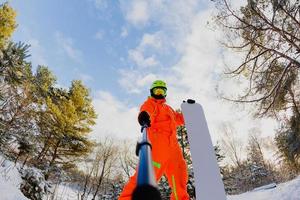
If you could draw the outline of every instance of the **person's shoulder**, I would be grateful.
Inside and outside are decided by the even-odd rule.
[[[142,103],[142,105],[147,104],[152,104],[153,102],[152,103],[152,99],[153,98],[149,97]]]
[[[171,107],[173,106],[171,106],[167,104],[166,104],[170,109],[175,110]]]
[[[165,103],[166,106],[173,111],[175,110],[171,107],[173,106],[168,105],[170,104]]]
[[[145,101],[144,100],[145,104],[147,102],[152,102],[152,97],[150,96],[149,95]]]

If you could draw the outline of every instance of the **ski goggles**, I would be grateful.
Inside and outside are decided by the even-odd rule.
[[[157,95],[161,95],[166,96],[166,89],[164,88],[154,88],[153,91],[154,94]]]

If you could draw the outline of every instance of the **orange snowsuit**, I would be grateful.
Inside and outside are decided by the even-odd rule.
[[[171,200],[190,200],[187,191],[187,182],[188,178],[187,171],[187,166],[182,154],[181,149],[177,141],[176,134],[177,126],[184,124],[183,114],[174,111],[171,107],[164,103],[167,101],[164,99],[156,99],[149,97],[140,108],[140,112],[145,111],[150,115],[151,125],[148,129],[148,137],[152,145],[152,159],[157,183],[163,174],[165,174],[172,189]],[[118,200],[131,200],[132,193],[136,186],[137,176],[137,172],[135,172],[123,189],[123,190]]]

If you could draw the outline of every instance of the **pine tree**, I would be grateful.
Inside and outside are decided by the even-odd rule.
[[[16,11],[9,6],[8,3],[5,3],[0,5],[0,50],[1,50],[6,47],[5,46],[10,38],[16,27]]]
[[[88,91],[80,81],[74,81],[68,91],[60,88],[55,88],[51,87],[44,99],[45,104],[40,104],[45,110],[41,112],[39,124],[41,132],[42,138],[45,142],[39,155],[39,159],[44,158],[48,161],[48,167],[49,173],[47,172],[47,177],[54,167],[67,165],[76,161],[76,158],[83,156],[91,152],[93,146],[92,142],[88,140],[87,135],[91,130],[91,125],[95,124],[94,120],[96,116],[95,112],[92,106]]]
[[[177,129],[177,137],[180,147],[181,147],[183,156],[187,164],[188,172],[188,181],[187,188],[190,198],[195,198],[195,184],[193,168],[192,163],[192,159],[190,149],[190,145],[189,145],[187,132],[185,126],[182,126]]]
[[[35,158],[36,162],[42,161],[48,154],[51,145],[51,141],[54,136],[54,133],[51,128],[53,125],[51,118],[51,113],[47,111],[46,102],[47,104],[47,98],[51,96],[51,91],[55,88],[56,78],[52,72],[45,66],[38,66],[35,75],[34,73],[32,92],[33,90],[33,101],[35,102],[36,108],[35,119],[38,129],[37,133],[38,137],[36,138],[37,142],[37,154]]]
[[[5,152],[9,151],[9,145],[15,142],[26,140],[26,137],[29,137],[34,129],[34,124],[32,120],[32,112],[31,87],[31,81],[32,77],[31,68],[31,64],[25,61],[28,56],[28,45],[20,43],[15,44],[10,42],[5,49],[1,50],[0,59],[0,130],[0,149]]]
[[[7,3],[0,5],[0,150],[6,157],[18,162],[22,161],[22,166],[34,167],[40,168],[42,173],[37,177],[35,173],[27,177],[21,188],[24,193],[31,195],[30,191],[37,189],[43,193],[36,184],[36,180],[40,180],[40,175],[47,180],[50,176],[59,182],[63,180],[64,172],[76,167],[75,162],[80,158],[89,154],[94,146],[94,143],[88,139],[88,135],[91,131],[91,126],[95,124],[96,115],[93,107],[91,98],[88,90],[81,81],[73,81],[69,89],[63,89],[56,86],[56,79],[53,73],[45,66],[38,66],[36,73],[33,73],[31,63],[25,60],[29,55],[29,45],[10,42],[10,38],[16,27],[15,17],[16,13]],[[37,193],[31,193],[35,196]]]
[[[267,184],[272,182],[273,180],[273,174],[271,170],[266,163],[265,159],[264,158],[261,146],[257,135],[253,134],[249,136],[248,145],[248,162],[249,168],[251,175],[251,180],[252,186],[253,188]]]
[[[291,168],[297,174],[300,170],[299,159],[300,161],[300,115],[296,109],[296,107],[294,107],[292,116],[283,123],[282,124],[281,128],[278,129],[276,135],[275,139],[276,145],[278,148],[280,156]]]

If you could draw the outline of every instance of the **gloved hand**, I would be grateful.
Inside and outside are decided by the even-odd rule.
[[[142,111],[139,115],[138,117],[138,121],[141,126],[146,125],[149,127],[150,127],[150,118],[149,114],[145,111]]]
[[[187,103],[186,102],[190,104],[193,104],[197,102],[193,99],[187,99],[187,101],[183,100],[183,103]]]
[[[187,99],[187,103],[191,104],[195,104],[193,103],[197,102],[193,99]]]

